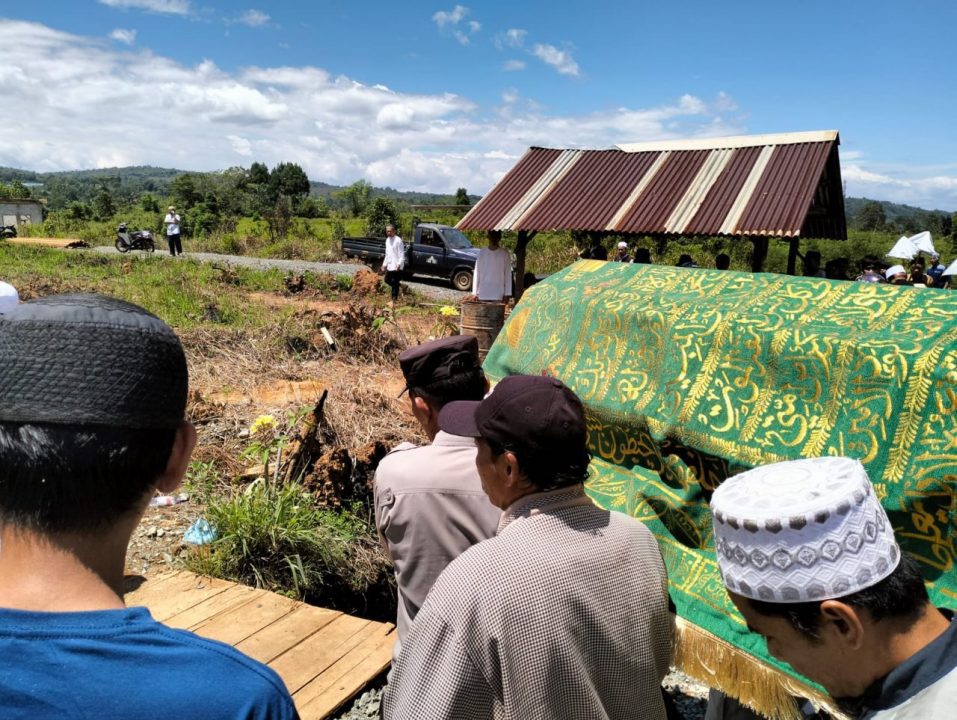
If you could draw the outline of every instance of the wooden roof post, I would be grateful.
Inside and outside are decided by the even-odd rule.
[[[513,295],[516,302],[521,298],[525,288],[524,281],[527,245],[535,233],[523,230],[519,230],[518,235],[515,252],[516,257],[515,270],[515,279],[513,291]]]
[[[766,237],[752,237],[753,244],[752,261],[752,272],[762,272],[768,254],[769,244],[769,239]]]
[[[787,274],[792,276],[796,275],[796,262],[799,252],[799,247],[800,239],[797,237],[791,237],[789,244],[789,252],[787,266]]]

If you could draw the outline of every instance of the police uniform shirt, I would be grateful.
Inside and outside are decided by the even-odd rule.
[[[375,512],[378,531],[393,560],[398,590],[397,641],[393,654],[397,659],[403,638],[435,581],[449,563],[472,545],[494,536],[502,511],[492,505],[484,492],[475,466],[476,446],[473,439],[452,435],[439,431],[430,445],[417,447],[407,444],[400,445],[382,460],[375,475]]]

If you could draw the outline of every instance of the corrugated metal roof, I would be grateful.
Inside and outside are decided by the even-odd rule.
[[[569,229],[629,234],[750,235],[777,237],[809,236],[846,238],[837,147],[840,141],[836,130],[624,145],[615,150],[566,150],[531,148],[516,165],[458,224],[459,229],[544,231]]]

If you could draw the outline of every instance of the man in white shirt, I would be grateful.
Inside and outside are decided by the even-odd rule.
[[[182,254],[182,250],[180,228],[181,218],[176,212],[175,207],[171,205],[168,209],[168,212],[164,220],[166,227],[166,232],[170,255],[174,256],[178,254]]]
[[[472,295],[465,299],[468,301],[499,302],[512,297],[512,277],[511,256],[508,250],[500,246],[501,233],[497,231],[490,231],[489,236],[489,246],[480,250],[474,270]]]
[[[394,307],[395,301],[398,297],[401,274],[405,264],[405,247],[401,237],[396,235],[394,226],[390,224],[386,226],[385,255],[381,270],[385,272],[385,283],[391,287],[391,296],[390,307]]]

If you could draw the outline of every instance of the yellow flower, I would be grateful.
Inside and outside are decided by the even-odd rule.
[[[250,435],[254,435],[262,431],[274,428],[276,424],[275,418],[271,415],[259,415],[253,422],[249,429]]]
[[[453,306],[446,305],[440,308],[439,313],[444,316],[455,316],[459,314],[458,309]]]

